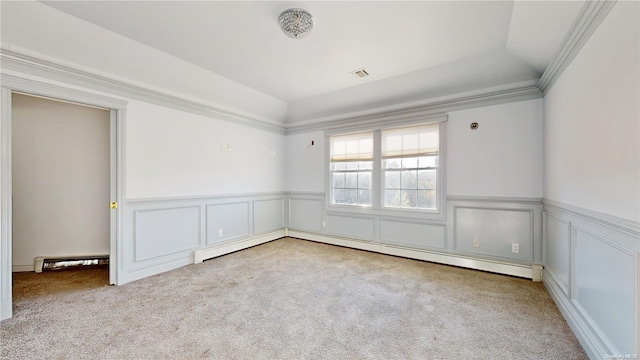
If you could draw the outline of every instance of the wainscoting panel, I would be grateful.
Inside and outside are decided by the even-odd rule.
[[[334,235],[342,236],[356,239],[369,240],[374,240],[375,234],[375,222],[373,218],[366,217],[350,216],[348,214],[336,213],[327,213],[327,233]]]
[[[324,199],[322,196],[304,197],[289,195],[289,228],[300,230],[315,232],[322,232],[323,230],[322,224],[324,212]]]
[[[543,216],[544,218],[544,271],[550,276],[552,276],[564,292],[566,296],[570,296],[569,290],[570,264],[571,230],[570,223],[545,211]]]
[[[118,285],[194,263],[197,251],[200,262],[209,256],[218,256],[276,239],[284,236],[284,193],[262,193],[199,197],[184,197],[128,200],[123,207],[123,232],[122,243],[119,247]],[[218,229],[223,229],[223,236],[218,238]]]
[[[380,219],[380,241],[383,243],[421,249],[441,249],[446,249],[445,230],[445,225],[435,225],[416,222]]]
[[[454,234],[455,250],[480,255],[531,262],[533,258],[532,254],[533,234],[533,210],[496,209],[456,206],[454,210]],[[519,247],[519,253],[512,252],[512,246],[515,242]],[[479,246],[474,248],[474,239],[478,242]]]
[[[576,228],[575,233],[575,300],[585,316],[600,333],[607,337],[605,341],[610,343],[616,354],[627,354],[634,352],[634,316],[629,316],[635,313],[634,293],[635,279],[635,262],[633,252],[621,248],[614,243],[589,232]]]
[[[164,209],[142,210],[135,211],[135,261],[137,262],[151,259],[197,248],[200,241],[200,206],[189,206]]]
[[[242,202],[207,205],[207,245],[211,245],[247,236],[251,233],[250,226],[249,201]]]
[[[640,353],[640,288],[639,269],[640,251],[640,224],[606,215],[547,200],[544,204],[545,214],[545,265],[543,273],[543,281],[568,323],[591,358],[595,359],[613,355],[636,354]],[[567,285],[564,272],[568,272],[568,292],[564,289]]]
[[[259,200],[253,201],[253,234],[260,234],[280,230],[284,228],[284,198],[276,198],[278,199]]]

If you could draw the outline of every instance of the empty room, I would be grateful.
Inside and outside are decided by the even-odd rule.
[[[640,353],[640,1],[521,1],[1,1],[0,86],[0,359],[451,359],[637,359]]]

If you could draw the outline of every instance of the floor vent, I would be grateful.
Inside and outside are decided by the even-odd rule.
[[[52,257],[35,257],[35,272],[38,273],[45,271],[82,268],[92,266],[103,266],[109,264],[109,255],[99,255],[100,256]]]

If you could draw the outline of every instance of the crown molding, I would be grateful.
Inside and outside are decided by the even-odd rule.
[[[44,78],[50,80],[58,81],[127,98],[146,102],[216,119],[276,133],[285,134],[285,127],[262,120],[194,101],[188,100],[131,84],[112,79],[67,66],[1,48],[0,53],[0,60],[3,69],[11,70]]]
[[[542,94],[536,85],[525,84],[520,86],[508,89],[488,91],[471,95],[461,94],[455,97],[416,106],[393,109],[383,108],[373,109],[365,114],[347,114],[329,119],[317,119],[303,125],[288,125],[286,131],[287,135],[322,130],[344,130],[354,127],[359,127],[383,123],[387,125],[401,125],[416,117],[427,118],[436,118],[444,116],[440,121],[446,120],[446,113],[452,111],[533,99],[541,98]]]
[[[2,88],[6,88],[16,92],[51,98],[59,98],[65,101],[76,103],[84,105],[95,106],[108,109],[126,109],[128,102],[124,100],[118,99],[65,87],[19,77],[2,73],[0,76],[0,83]]]
[[[616,0],[610,1],[587,1],[549,64],[539,80],[537,85],[544,97],[579,52],[583,46],[589,39],[616,3]]]

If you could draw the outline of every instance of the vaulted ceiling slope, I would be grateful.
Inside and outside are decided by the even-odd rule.
[[[224,78],[229,79],[284,102],[287,108],[284,121],[291,124],[375,106],[390,105],[515,83],[535,82],[545,70],[584,5],[584,1],[387,1],[327,2],[323,1],[281,2],[276,1],[238,2],[136,2],[44,1],[47,6],[103,28]],[[277,20],[279,13],[290,7],[304,8],[314,15],[314,29],[308,37],[297,41],[281,33]],[[351,72],[365,67],[372,75],[362,80],[354,77]],[[135,53],[120,60],[134,62]],[[92,54],[78,54],[78,58],[88,57]]]

